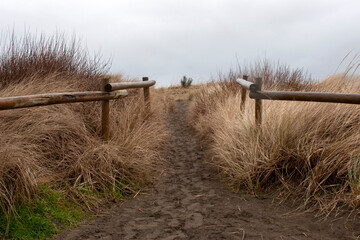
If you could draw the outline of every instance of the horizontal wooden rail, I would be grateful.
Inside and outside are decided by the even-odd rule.
[[[127,91],[121,89],[138,88],[144,88],[144,98],[147,111],[150,112],[150,94],[149,87],[154,85],[157,81],[148,81],[148,77],[144,77],[142,82],[113,83],[109,83],[109,78],[102,79],[102,84],[101,91],[73,92],[40,94],[23,96],[7,97],[0,97],[0,110],[23,108],[59,104],[94,101],[103,101],[102,108],[102,137],[105,142],[109,141],[110,135],[110,105],[109,100],[122,98],[128,95]]]
[[[295,101],[300,101],[323,102],[335,103],[356,104],[360,104],[360,94],[329,93],[325,92],[309,92],[287,91],[262,91],[262,82],[261,78],[255,78],[256,82],[255,84],[251,82],[247,81],[247,76],[245,75],[242,77],[245,79],[238,79],[235,81],[242,86],[241,95],[241,106],[240,104],[241,111],[244,111],[246,90],[250,90],[249,96],[251,99],[255,99],[255,119],[256,123],[260,126],[262,119],[262,100],[272,100]]]
[[[248,81],[245,79],[236,79],[236,82],[240,84],[243,87],[251,91],[256,91],[256,84],[252,83],[253,82]],[[247,79],[247,76],[244,76],[244,78],[246,77]]]
[[[335,93],[313,92],[296,92],[276,91],[254,92],[250,91],[249,96],[253,99],[275,100],[298,101],[326,102],[356,104],[360,104],[360,94],[347,94]]]
[[[116,90],[128,89],[133,88],[144,88],[152,86],[156,84],[156,81],[154,80],[150,80],[152,81],[133,82],[114,83],[110,83],[105,85],[105,91],[110,92]]]
[[[48,105],[68,103],[96,101],[108,100],[121,98],[127,96],[127,90],[120,90],[122,91],[106,92],[99,91],[77,92],[55,93],[42,94],[22,96],[12,97],[6,97],[0,98],[0,110],[31,107]]]

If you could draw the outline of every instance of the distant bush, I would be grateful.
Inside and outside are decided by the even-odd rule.
[[[187,88],[188,87],[192,84],[193,80],[192,78],[187,78],[186,76],[182,76],[184,77],[181,79],[181,85],[183,88]]]

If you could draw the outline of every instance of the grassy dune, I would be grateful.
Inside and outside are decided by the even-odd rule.
[[[110,200],[132,193],[149,181],[162,161],[158,151],[166,136],[163,123],[163,113],[160,96],[152,93],[152,113],[144,111],[143,97],[140,91],[132,90],[127,98],[111,101],[111,134],[109,143],[102,142],[100,135],[101,102],[66,104],[14,110],[0,111],[0,129],[1,133],[0,144],[0,236],[14,237],[23,226],[18,226],[22,222],[26,222],[19,213],[25,204],[33,206],[42,202],[42,198],[48,199],[48,193],[60,194],[65,202],[72,202],[81,208],[96,210],[100,199]],[[101,79],[106,71],[106,65],[98,59],[90,59],[84,49],[74,41],[69,43],[62,36],[48,39],[44,37],[36,38],[28,36],[22,39],[11,39],[10,44],[3,44],[0,62],[0,97],[55,92],[99,90]],[[62,227],[56,225],[57,218],[45,211],[42,217],[55,219],[48,227],[45,223],[44,228],[55,228],[50,234]],[[111,76],[111,81],[119,82],[125,80],[120,76]],[[28,234],[36,234],[22,238],[35,238],[42,237],[33,230]],[[48,189],[44,196],[43,188]]]
[[[317,103],[272,101],[264,101],[263,125],[260,131],[256,128],[254,120],[254,100],[248,98],[244,114],[240,110],[240,93],[238,84],[229,81],[224,81],[204,86],[193,102],[191,110],[191,119],[202,140],[207,141],[209,153],[213,156],[211,163],[218,167],[221,173],[235,190],[245,190],[257,194],[269,189],[278,189],[282,200],[290,196],[295,199],[309,210],[316,209],[323,213],[329,213],[340,207],[360,208],[360,137],[359,106],[347,104]],[[284,79],[278,78],[279,74],[270,74],[265,76],[265,89],[299,89],[315,91],[331,92],[360,93],[360,77],[332,76],[319,83],[310,84],[307,80],[302,78]],[[254,73],[264,76],[261,67]]]
[[[166,113],[175,111],[174,100],[191,100],[190,121],[207,147],[211,161],[235,190],[245,190],[257,194],[267,189],[278,189],[283,199],[294,196],[308,209],[321,209],[323,213],[329,213],[341,206],[356,209],[360,207],[360,132],[359,109],[358,105],[264,101],[264,117],[261,130],[257,129],[254,122],[254,100],[248,99],[244,113],[240,112],[240,86],[232,81],[246,72],[251,78],[258,75],[264,77],[265,89],[296,90],[334,92],[360,93],[360,77],[333,76],[317,84],[311,83],[311,77],[301,70],[265,61],[218,77],[223,81],[205,84],[189,89],[174,88],[151,90],[152,112],[145,111],[142,93],[137,90],[130,90],[127,98],[111,101],[111,129],[110,142],[104,143],[101,139],[101,102],[65,104],[23,109],[0,111],[0,238],[35,239],[50,237],[64,227],[71,227],[84,218],[86,210],[96,211],[102,203],[124,198],[152,180],[153,176],[159,171],[162,161],[159,151],[168,136],[164,121]],[[0,97],[57,92],[99,90],[101,81],[107,71],[107,63],[98,58],[91,58],[76,40],[68,41],[64,36],[46,37],[34,37],[27,35],[20,39],[10,37],[8,42],[0,42]],[[120,76],[109,76],[113,82],[130,81]]]

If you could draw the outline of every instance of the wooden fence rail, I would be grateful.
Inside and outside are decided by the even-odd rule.
[[[262,119],[262,100],[272,100],[295,101],[300,101],[323,102],[337,103],[356,104],[360,104],[360,94],[350,94],[336,93],[314,92],[283,91],[262,91],[262,78],[255,78],[255,83],[248,81],[247,82],[248,76],[244,75],[242,79],[237,79],[236,82],[240,84],[242,88],[241,93],[241,103],[240,107],[243,112],[245,104],[247,90],[249,90],[249,96],[251,99],[255,99],[255,120],[256,124],[261,125]]]
[[[145,80],[144,79],[148,79],[147,78],[143,78],[143,80],[143,82],[132,82],[114,83],[110,83],[105,85],[105,91],[110,92],[116,90],[128,89],[133,88],[144,88],[149,87],[155,85],[156,81],[152,80],[151,81]]]
[[[107,92],[98,91],[78,92],[54,93],[22,96],[10,97],[4,97],[0,98],[0,110],[14,109],[19,108],[25,108],[48,105],[70,103],[81,102],[96,101],[111,100],[121,98],[127,96],[127,90],[119,90],[121,91]]]
[[[58,104],[81,102],[98,101],[102,101],[102,137],[104,141],[108,141],[110,134],[110,107],[109,100],[112,100],[126,97],[128,94],[126,90],[121,90],[119,89],[140,88],[144,88],[144,94],[145,104],[148,110],[150,109],[150,94],[149,87],[154,85],[156,81],[148,81],[147,76],[142,79],[149,82],[111,83],[109,83],[109,77],[102,80],[102,91],[67,92],[63,93],[54,93],[30,95],[25,96],[5,97],[0,97],[0,110],[5,110],[21,108],[25,108]],[[106,87],[110,85],[110,89]]]
[[[314,92],[296,92],[272,91],[268,91],[264,92],[258,91],[260,92],[250,92],[249,94],[250,98],[255,99],[274,100],[297,101],[303,101],[324,102],[339,103],[356,104],[360,104],[360,94],[344,94],[336,93]]]

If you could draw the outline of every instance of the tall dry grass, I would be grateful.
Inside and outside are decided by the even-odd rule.
[[[209,143],[209,150],[213,157],[212,162],[228,180],[231,186],[236,190],[245,189],[256,194],[267,189],[281,188],[282,199],[292,196],[308,209],[321,209],[323,213],[329,213],[341,206],[356,208],[360,207],[360,118],[360,110],[358,105],[326,103],[317,103],[274,101],[264,101],[263,123],[261,129],[256,128],[254,117],[254,100],[247,99],[246,110],[242,113],[240,109],[241,96],[238,90],[230,90],[227,82],[208,84],[196,97],[191,109],[194,125],[201,137]],[[312,86],[306,85],[307,89],[316,91],[333,92],[360,93],[360,77],[332,76],[318,84]]]
[[[231,69],[225,74],[219,73],[216,81],[225,82],[234,82],[237,78],[241,78],[245,75],[250,76],[248,80],[254,82],[254,78],[260,76],[262,77],[264,87],[268,89],[273,89],[273,88],[285,90],[306,90],[314,81],[310,74],[305,71],[301,68],[293,68],[286,64],[270,60],[270,59],[265,58],[256,61],[251,64],[246,65],[242,66],[239,63],[235,70]]]
[[[0,40],[0,86],[4,87],[10,84],[18,83],[32,77],[37,76],[41,79],[48,75],[57,74],[66,77],[86,79],[94,79],[106,73],[109,65],[109,61],[103,61],[99,55],[91,57],[86,48],[81,45],[81,41],[75,37],[69,40],[64,34],[57,34],[52,36],[48,36],[43,34],[39,35],[34,35],[26,32],[20,37],[16,36],[14,32],[3,34]]]
[[[0,206],[3,213],[7,214],[13,210],[17,202],[26,201],[36,196],[39,185],[45,184],[64,191],[74,200],[82,201],[89,205],[87,198],[84,194],[89,190],[101,192],[106,195],[115,189],[126,191],[132,191],[150,180],[161,164],[161,158],[158,151],[166,136],[163,121],[163,112],[158,95],[152,94],[152,112],[145,111],[141,91],[132,90],[127,98],[111,101],[111,129],[110,142],[104,143],[101,139],[100,126],[101,103],[97,102],[66,104],[13,110],[0,111],[0,130],[2,134],[0,140]],[[87,60],[82,51],[78,52],[78,48],[70,48],[71,54],[67,54],[68,49],[62,39],[49,40],[41,39],[28,46],[30,49],[14,46],[18,51],[16,55],[16,65],[5,65],[10,63],[13,55],[2,55],[1,62],[0,82],[3,86],[0,90],[0,97],[24,95],[51,92],[58,92],[81,91],[89,89],[99,89],[101,78],[100,72],[105,71],[98,63]],[[111,81],[120,81],[127,80],[119,76],[113,76]],[[61,72],[59,67],[52,68],[63,64],[65,68]],[[29,57],[28,49],[35,53]],[[63,47],[50,47],[46,44]],[[72,73],[71,67],[76,68]]]

